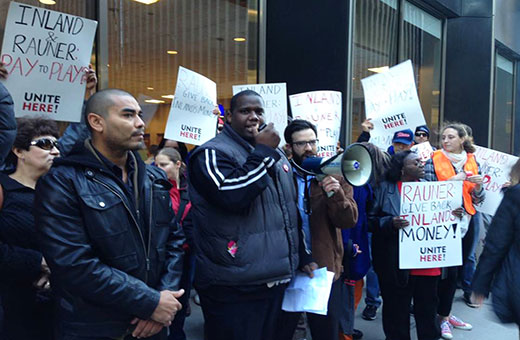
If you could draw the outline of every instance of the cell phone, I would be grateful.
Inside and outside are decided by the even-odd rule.
[[[267,127],[267,124],[263,123],[259,126],[258,131],[259,132],[260,132]]]

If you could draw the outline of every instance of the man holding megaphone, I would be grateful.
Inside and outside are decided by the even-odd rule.
[[[313,340],[326,339],[330,340],[338,338],[341,295],[341,280],[339,280],[342,270],[343,248],[341,228],[351,228],[355,226],[358,215],[357,206],[353,198],[353,190],[343,177],[336,175],[326,175],[319,181],[313,176],[304,171],[301,166],[305,159],[317,156],[317,146],[318,142],[316,126],[306,120],[295,119],[285,128],[284,137],[288,144],[287,148],[292,152],[292,158],[295,181],[298,192],[298,206],[305,236],[305,244],[307,252],[312,252],[312,256],[319,267],[327,267],[327,270],[335,273],[334,280],[328,304],[328,312],[326,316],[310,313],[306,313]],[[292,339],[300,314],[284,312],[277,335],[277,339]],[[315,265],[313,268],[305,268],[312,278],[312,270],[317,269]]]

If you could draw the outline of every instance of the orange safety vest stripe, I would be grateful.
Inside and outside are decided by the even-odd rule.
[[[443,154],[441,150],[436,150],[432,157],[434,167],[437,178],[440,181],[445,181],[456,175],[455,170],[450,160]],[[471,193],[477,185],[468,181],[463,181],[463,201],[465,210],[471,215],[475,215],[476,211],[473,205],[472,200]],[[464,169],[466,172],[470,172],[474,175],[478,175],[478,166],[475,158],[473,154],[469,153],[467,155],[467,160]]]

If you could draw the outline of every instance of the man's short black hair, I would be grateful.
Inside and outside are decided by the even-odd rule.
[[[236,108],[237,102],[240,97],[245,96],[250,96],[252,95],[260,97],[262,100],[263,102],[263,99],[261,95],[254,91],[249,89],[240,92],[236,94],[231,98],[230,107],[230,112],[233,112]]]
[[[105,118],[107,117],[109,109],[113,104],[112,96],[119,95],[123,96],[127,96],[134,97],[129,93],[120,89],[111,89],[105,89],[97,92],[88,99],[90,100],[87,101],[84,113],[85,122],[90,131],[92,131],[92,129],[88,122],[88,113],[95,113]]]
[[[292,144],[293,141],[292,138],[293,133],[304,130],[308,129],[312,129],[316,135],[317,137],[317,129],[315,125],[308,121],[300,119],[296,119],[291,121],[286,128],[284,132],[284,136],[285,140],[288,144]]]

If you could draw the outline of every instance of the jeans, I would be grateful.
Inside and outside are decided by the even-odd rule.
[[[480,212],[477,212],[472,218],[470,222],[468,230],[466,234],[463,239],[463,263],[461,275],[461,282],[462,288],[465,293],[472,293],[471,287],[473,276],[476,269],[476,248],[479,238],[480,232],[480,228],[482,221],[482,216]]]
[[[368,305],[375,306],[377,309],[381,305],[380,290],[378,279],[377,275],[371,266],[366,276],[366,293],[365,304]],[[371,241],[372,233],[368,233],[368,240],[370,256],[371,256]],[[371,259],[372,261],[372,256]]]

